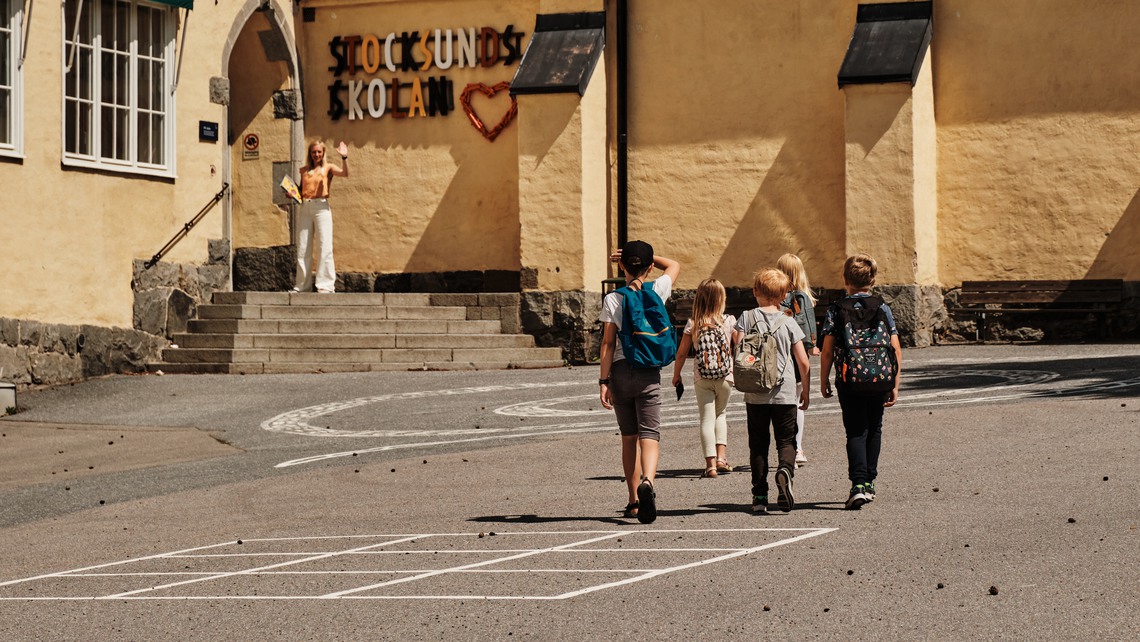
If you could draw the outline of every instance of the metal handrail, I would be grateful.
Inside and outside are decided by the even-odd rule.
[[[223,183],[221,190],[189,221],[183,225],[181,229],[149,260],[144,265],[144,269],[150,269],[156,264],[179,242],[188,235],[188,234],[201,220],[225,195],[230,187],[229,183]]]

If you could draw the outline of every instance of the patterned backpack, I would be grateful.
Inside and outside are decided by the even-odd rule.
[[[833,303],[838,313],[835,317],[841,325],[842,341],[837,343],[835,351],[835,362],[837,367],[836,384],[846,390],[854,392],[885,392],[893,389],[899,371],[895,352],[891,345],[891,335],[885,312],[882,308],[883,300],[876,296],[863,297],[849,297]]]
[[[722,327],[718,326],[702,326],[697,334],[696,349],[696,360],[698,375],[703,379],[716,380],[726,378],[732,371],[732,358],[728,340]]]

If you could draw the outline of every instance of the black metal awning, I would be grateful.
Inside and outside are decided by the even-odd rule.
[[[856,24],[838,76],[839,85],[908,82],[914,85],[930,42],[932,31],[932,2],[864,4],[858,7]]]
[[[604,47],[605,14],[600,12],[540,15],[536,19],[535,31],[531,38],[511,84],[510,94],[571,93],[584,94],[590,78]]]
[[[163,4],[178,8],[184,8],[189,10],[193,9],[194,0],[147,0],[159,4]]]

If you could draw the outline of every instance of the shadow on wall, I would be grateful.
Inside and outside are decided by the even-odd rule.
[[[1135,250],[1140,246],[1140,191],[1138,189],[1115,226],[1108,236],[1084,278],[1096,279],[1109,278],[1122,278],[1127,281],[1140,281],[1140,259]]]
[[[825,284],[843,280],[840,273],[845,245],[845,231],[842,219],[818,226],[815,221],[826,220],[834,202],[830,195],[836,190],[843,191],[843,186],[813,184],[817,176],[842,176],[842,172],[821,174],[811,171],[817,158],[802,158],[797,138],[788,138],[772,163],[740,223],[726,246],[714,270],[714,275],[744,274],[751,275],[760,268],[774,265],[779,256],[789,252],[798,253],[813,284]],[[832,249],[830,254],[806,252],[805,247]],[[751,278],[742,285],[751,286]],[[804,151],[811,154],[809,145]]]
[[[257,32],[272,29],[263,12],[255,12],[245,24],[232,52],[227,73],[235,92],[240,94],[240,100],[233,100],[229,106],[229,144],[233,145],[238,136],[244,133],[261,111],[264,106],[272,102],[274,92],[286,86],[289,77],[287,63],[266,61],[266,56]]]

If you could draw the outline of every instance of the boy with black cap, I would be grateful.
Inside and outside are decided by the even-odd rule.
[[[653,523],[657,514],[654,482],[659,455],[661,397],[660,368],[634,368],[626,358],[617,339],[622,326],[624,295],[620,292],[611,292],[604,297],[601,318],[603,325],[600,376],[600,400],[605,408],[615,410],[622,439],[622,462],[629,495],[624,514],[628,517],[637,517],[641,523]],[[628,241],[620,251],[613,253],[610,258],[619,264],[628,287],[638,291],[647,286],[664,302],[669,296],[680,270],[680,264],[674,260],[654,255],[652,246],[640,240]],[[654,266],[665,273],[655,280],[645,281]]]

